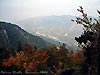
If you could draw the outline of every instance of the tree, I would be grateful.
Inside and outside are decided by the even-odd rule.
[[[9,57],[2,62],[2,65],[9,67],[12,67],[13,69],[13,66],[16,66],[20,68],[25,70],[26,71],[31,71],[35,70],[36,71],[40,71],[44,69],[46,69],[46,67],[44,66],[48,58],[47,51],[45,50],[36,50],[36,48],[29,45],[26,45],[26,46],[25,50],[17,52],[15,56],[14,57],[11,53]],[[41,68],[37,66],[41,65]]]
[[[97,66],[98,68],[98,75],[100,75],[100,68],[99,70],[100,66],[99,63],[100,65],[100,55],[99,57],[100,53],[100,45],[99,47],[100,43],[99,40],[100,42],[100,23],[97,19],[88,17],[88,15],[86,13],[85,14],[83,9],[82,6],[80,6],[80,9],[77,9],[80,13],[81,11],[82,17],[76,17],[76,20],[71,20],[77,23],[78,24],[83,25],[83,34],[82,32],[81,36],[77,37],[75,37],[75,39],[78,43],[80,48],[81,47],[84,51],[84,55],[86,60],[85,61],[83,67],[84,68],[86,69],[83,69],[83,72],[86,74],[84,75],[89,75],[87,74],[91,75],[91,73],[96,73]],[[100,14],[100,11],[97,12]],[[96,65],[97,64],[99,65]]]

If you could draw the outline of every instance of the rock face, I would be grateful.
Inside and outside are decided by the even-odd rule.
[[[6,30],[4,30],[1,26],[0,28],[0,47],[4,47],[2,46],[9,47],[10,46],[7,33]]]
[[[18,47],[18,43],[19,41],[22,45],[23,46],[26,44],[28,44],[36,46],[39,48],[41,48],[49,46],[50,43],[47,42],[38,36],[35,36],[29,33],[22,29],[18,26],[14,24],[4,22],[0,22],[0,46],[6,46],[6,47],[10,46],[14,48],[17,48]]]

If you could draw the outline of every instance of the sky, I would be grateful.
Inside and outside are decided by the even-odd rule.
[[[57,15],[57,16],[64,15],[72,15],[77,16],[81,14],[77,11],[77,8],[79,8],[79,6],[83,6],[84,9],[86,13],[87,13],[91,16],[96,16],[98,15],[96,11],[98,10],[96,9],[100,10],[100,0],[0,0],[0,20],[9,21],[11,22],[18,21],[29,18],[40,16],[44,16]]]

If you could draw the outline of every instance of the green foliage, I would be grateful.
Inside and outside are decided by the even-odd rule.
[[[83,67],[83,71],[86,75],[90,72],[89,69],[90,68],[91,68],[91,72],[92,74],[95,73],[96,75],[97,70],[96,72],[97,68],[97,62],[98,64],[97,58],[99,61],[97,54],[98,56],[98,51],[97,50],[99,42],[98,44],[98,38],[100,38],[99,36],[100,34],[100,23],[97,19],[93,18],[89,18],[87,14],[83,12],[85,11],[83,10],[82,6],[80,6],[80,9],[76,9],[80,12],[81,12],[82,16],[80,19],[80,17],[76,17],[76,20],[71,20],[77,23],[78,24],[83,25],[83,30],[84,30],[82,34],[80,35],[82,36],[76,37],[75,38],[75,39],[78,43],[80,48],[81,47],[84,51],[84,55],[86,60],[84,62]],[[97,12],[100,14],[100,11]]]

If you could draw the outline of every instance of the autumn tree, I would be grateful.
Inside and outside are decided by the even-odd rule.
[[[9,57],[10,58],[4,59],[3,64],[4,66],[11,67],[11,65],[13,69],[13,65],[19,67],[19,69],[24,69],[24,71],[37,71],[37,72],[42,70],[47,68],[43,65],[46,63],[46,62],[48,58],[47,53],[47,51],[45,50],[36,50],[38,49],[34,46],[26,45],[25,48],[25,50],[17,52],[15,56],[14,57],[11,53]],[[41,68],[37,66],[40,66],[41,64]]]
[[[84,59],[83,55],[82,57],[83,53],[82,51],[78,51],[74,52],[73,53],[68,51],[68,49],[66,49],[66,45],[65,44],[61,44],[61,45],[57,47],[53,45],[52,45],[47,49],[39,49],[35,46],[32,46],[28,44],[26,44],[24,49],[23,47],[23,50],[16,52],[15,56],[12,51],[10,53],[8,58],[7,56],[7,58],[3,60],[2,65],[4,66],[2,66],[5,71],[7,69],[9,71],[18,70],[16,71],[20,70],[24,72],[27,71],[29,71],[40,72],[41,70],[48,71],[49,74],[53,75],[63,73],[63,71],[67,72],[68,70],[69,73],[69,68],[72,69],[73,69],[73,67],[77,68],[78,66],[78,69],[83,62],[83,57]],[[65,71],[66,69],[67,71]]]
[[[96,74],[97,67],[100,62],[99,63],[96,61],[100,61],[100,57],[98,56],[100,53],[100,47],[99,49],[100,42],[99,44],[100,38],[99,40],[100,36],[100,33],[99,35],[100,31],[100,23],[97,19],[89,17],[88,16],[84,11],[82,7],[80,5],[80,9],[77,9],[80,13],[81,11],[82,17],[76,17],[76,20],[71,20],[77,23],[78,24],[82,25],[83,27],[83,34],[82,32],[81,36],[77,37],[75,37],[75,39],[78,43],[80,47],[84,50],[85,62],[84,63],[83,69],[84,71],[82,72],[86,74],[84,75],[89,75],[87,74],[91,75],[91,73],[92,73]],[[99,10],[98,13],[100,14]],[[98,69],[99,71],[100,66]],[[99,75],[99,72],[98,74]]]

